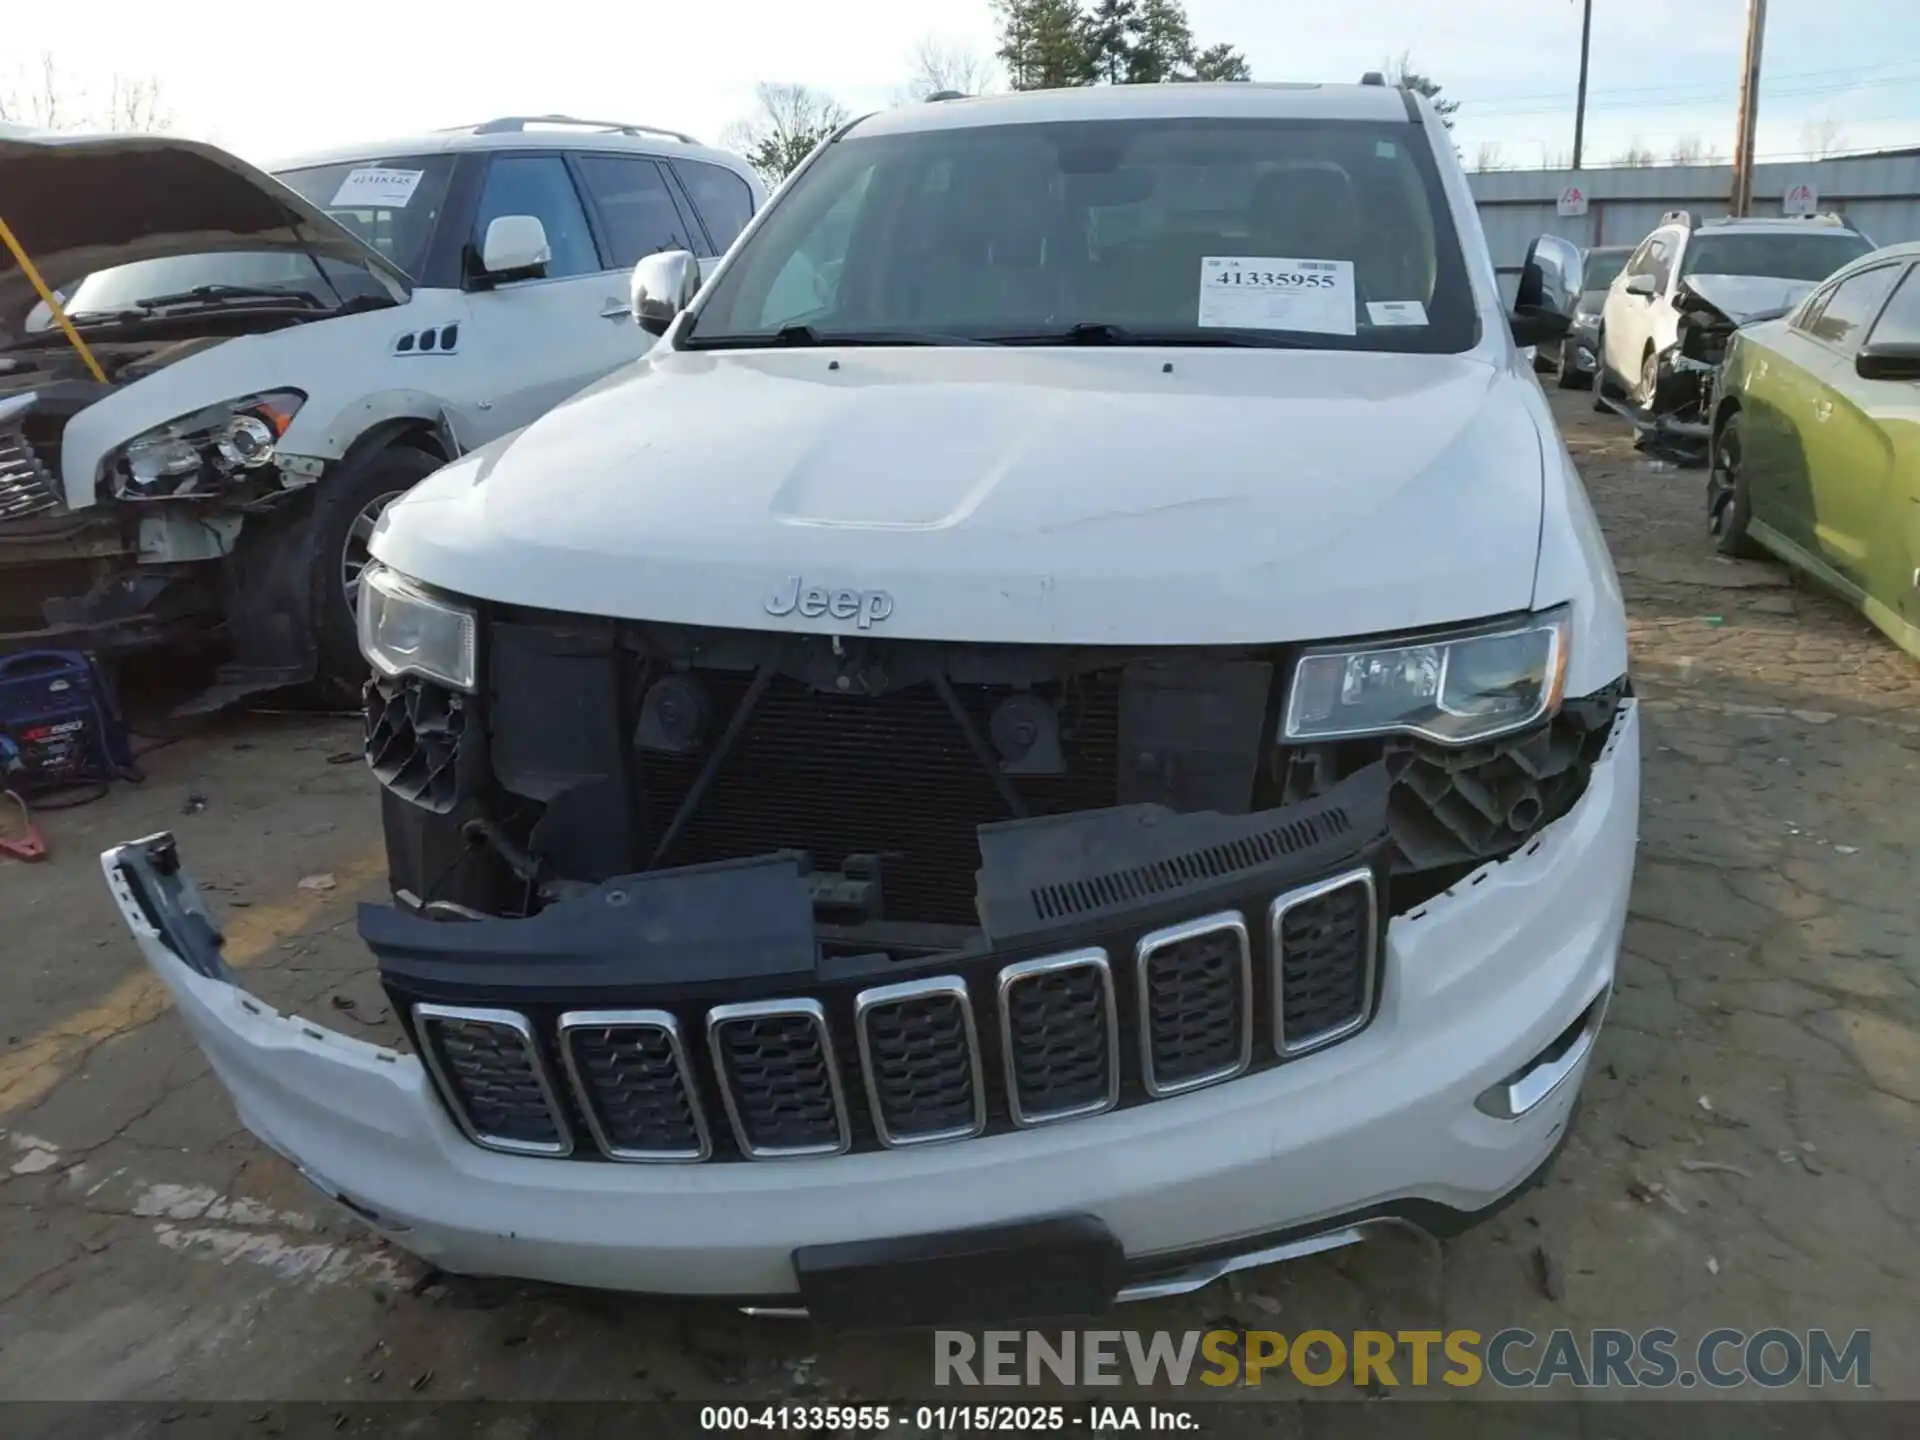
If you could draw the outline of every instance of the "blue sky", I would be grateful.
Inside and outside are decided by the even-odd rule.
[[[31,83],[40,53],[51,50],[65,85],[97,104],[116,74],[156,77],[176,128],[261,160],[336,143],[408,133],[503,113],[561,111],[669,125],[712,139],[749,110],[756,80],[802,81],[826,89],[855,111],[889,104],[909,75],[909,51],[925,36],[988,55],[995,41],[987,0],[542,0],[530,5],[468,0],[454,24],[445,5],[418,0],[328,0],[311,22],[261,10],[255,0],[71,0],[61,7],[10,5],[0,87]],[[1580,17],[1578,0],[1186,0],[1198,39],[1239,45],[1262,80],[1349,80],[1404,50],[1463,104],[1456,133],[1470,163],[1489,144],[1509,163],[1535,167],[1570,148]],[[1807,149],[1824,127],[1851,149],[1920,144],[1920,4],[1913,0],[1770,0],[1759,152],[1784,158]],[[1731,150],[1745,0],[1595,0],[1588,162],[1599,165],[1637,140],[1662,157],[1689,135],[1724,154]]]

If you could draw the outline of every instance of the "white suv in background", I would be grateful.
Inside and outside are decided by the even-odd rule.
[[[1836,215],[1787,218],[1698,220],[1687,211],[1673,211],[1639,244],[1609,289],[1601,317],[1595,408],[1605,410],[1607,398],[1626,395],[1643,410],[1654,410],[1665,388],[1662,360],[1679,341],[1680,291],[1690,286],[1735,324],[1760,313],[1789,307],[1836,270],[1874,249],[1872,242]]]
[[[271,176],[212,146],[167,137],[32,135],[0,139],[0,185],[8,221],[75,330],[70,339],[25,270],[0,250],[0,650],[48,644],[113,651],[169,641],[223,623],[234,662],[202,706],[318,676],[343,689],[363,677],[350,605],[375,520],[388,502],[444,463],[534,420],[560,400],[646,352],[654,341],[629,312],[630,275],[637,261],[661,250],[718,258],[757,210],[765,189],[747,162],[668,129],[547,117],[510,117],[416,138],[370,143],[282,162]]]

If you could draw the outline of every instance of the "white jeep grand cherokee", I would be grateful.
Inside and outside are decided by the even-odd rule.
[[[446,1269],[737,1300],[837,1320],[926,1322],[1081,1313],[1407,1224],[1443,1231],[1475,1220],[1536,1177],[1564,1138],[1612,983],[1636,841],[1639,764],[1621,596],[1593,514],[1520,346],[1556,337],[1579,282],[1541,241],[1510,317],[1446,131],[1419,98],[1385,86],[1112,87],[931,103],[854,122],[818,149],[701,288],[689,256],[652,256],[635,273],[635,318],[664,337],[647,359],[426,481],[383,516],[361,605],[369,761],[381,784],[395,904],[364,907],[359,924],[412,1045],[398,1053],[271,1011],[241,990],[169,836],[116,848],[103,861],[123,914],[254,1131],[370,1224]]]

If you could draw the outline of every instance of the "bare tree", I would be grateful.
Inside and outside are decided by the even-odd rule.
[[[848,121],[848,112],[831,96],[802,84],[761,82],[755,86],[758,114],[727,127],[722,142],[745,156],[771,184],[776,184],[807,158],[814,148]]]
[[[929,95],[945,91],[953,91],[968,95],[988,93],[995,88],[997,77],[992,61],[963,46],[950,43],[933,36],[925,36],[917,42],[907,56],[911,74],[903,93],[907,101],[924,101]]]
[[[1505,159],[1501,143],[1497,141],[1482,141],[1478,148],[1475,161],[1472,167],[1476,172],[1492,171],[1512,168]]]
[[[1550,171],[1571,169],[1571,151],[1567,148],[1548,148],[1543,146],[1543,159],[1542,168]]]
[[[1622,167],[1648,167],[1654,165],[1657,157],[1652,149],[1636,135],[1627,148],[1614,157],[1613,164]]]
[[[1837,115],[1830,110],[1824,116],[1806,121],[1799,130],[1803,153],[1812,158],[1824,159],[1846,148],[1846,135]]]
[[[90,129],[129,132],[167,131],[173,118],[162,102],[160,84],[156,77],[132,77],[116,72],[110,76],[107,100],[99,106],[92,103],[85,83],[61,71],[51,51],[42,53],[36,66],[17,67],[11,76],[0,76],[0,120],[48,130]]]

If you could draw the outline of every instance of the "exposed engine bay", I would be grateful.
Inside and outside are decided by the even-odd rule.
[[[367,758],[382,782],[393,884],[402,905],[433,916],[530,916],[617,876],[791,853],[805,869],[817,920],[858,943],[923,951],[962,941],[991,919],[994,874],[1015,857],[1021,831],[1069,816],[1094,821],[1074,843],[1098,849],[1098,827],[1203,815],[1220,823],[1314,801],[1373,765],[1386,772],[1395,906],[1414,906],[1486,861],[1512,852],[1577,801],[1622,691],[1567,701],[1557,716],[1527,731],[1454,749],[1408,735],[1277,748],[1273,741],[1290,656],[1287,647],[1139,652],[1040,646],[1000,648],[692,629],[502,612],[485,627],[490,681],[483,696],[468,696],[418,677],[377,678],[367,686]]]

